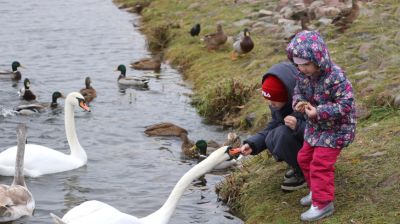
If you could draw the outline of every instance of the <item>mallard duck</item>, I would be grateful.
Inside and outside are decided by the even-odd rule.
[[[14,153],[15,171],[14,180],[10,186],[6,185],[0,185],[0,222],[7,222],[16,220],[24,216],[32,216],[33,211],[35,207],[35,202],[33,197],[31,193],[28,189],[25,182],[24,173],[24,159],[26,136],[26,126],[23,124],[19,124],[17,128],[17,138],[18,142],[16,155]]]
[[[138,70],[152,70],[159,71],[161,67],[161,60],[157,58],[144,58],[130,64],[130,68],[131,67]]]
[[[52,94],[52,99],[51,103],[38,103],[22,105],[17,106],[15,109],[19,114],[25,115],[29,115],[35,113],[41,112],[49,108],[51,108],[53,109],[58,107],[58,104],[57,99],[60,98],[65,98],[62,93],[61,93],[57,91]]]
[[[219,47],[223,45],[227,40],[227,34],[226,36],[222,29],[222,25],[218,23],[217,28],[217,32],[209,34],[204,37],[204,41],[206,44],[207,50],[210,51],[219,49]]]
[[[204,160],[192,168],[182,176],[173,189],[167,200],[165,202],[160,209],[142,218],[138,218],[134,216],[124,213],[105,203],[95,200],[87,201],[73,208],[64,215],[62,219],[51,213],[55,223],[60,224],[112,224],[125,224],[129,223],[134,224],[168,224],[174,212],[179,201],[184,194],[185,190],[191,185],[193,181],[210,171],[220,163],[234,159],[240,154],[240,150],[230,148],[225,146],[220,148]]]
[[[139,77],[127,77],[126,74],[126,68],[123,64],[119,65],[115,71],[120,71],[120,74],[118,78],[118,83],[122,85],[137,86],[147,88],[148,86],[149,78]]]
[[[247,53],[251,51],[254,47],[254,44],[250,36],[250,33],[248,29],[246,27],[236,38],[234,41],[233,46],[233,51],[231,54],[231,58],[232,60],[236,60],[238,55],[242,55]]]
[[[349,26],[349,24],[353,23],[357,18],[359,15],[360,8],[358,4],[358,0],[352,0],[352,6],[353,7],[342,10],[335,18],[334,17],[331,23],[339,27],[339,31],[344,32]]]
[[[80,92],[84,97],[86,102],[88,103],[92,101],[97,96],[96,91],[91,85],[91,81],[90,77],[86,77],[85,80],[85,88],[82,88],[80,91]]]
[[[199,23],[195,24],[191,29],[190,32],[189,32],[192,37],[197,36],[198,36],[201,30],[201,27]]]
[[[0,71],[0,77],[3,78],[11,78],[13,80],[20,80],[22,76],[20,70],[19,72],[18,67],[25,68],[17,61],[13,61],[11,65],[12,69],[11,71]]]
[[[27,78],[25,78],[24,81],[24,87],[20,89],[18,93],[20,97],[27,101],[35,100],[36,99],[36,95],[30,90],[30,80]]]

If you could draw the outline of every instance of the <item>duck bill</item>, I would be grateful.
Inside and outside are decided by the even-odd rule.
[[[26,69],[26,67],[22,65],[21,65],[18,67]]]
[[[90,108],[89,107],[85,102],[81,101],[79,104],[79,106],[83,109],[88,112],[90,112]]]

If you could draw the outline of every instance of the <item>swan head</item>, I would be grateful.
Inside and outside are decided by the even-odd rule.
[[[89,107],[86,103],[85,99],[84,98],[80,93],[76,92],[73,92],[69,94],[66,99],[66,103],[68,103],[74,106],[75,107],[79,106],[80,107],[84,110],[90,112],[90,108]]]
[[[222,157],[227,159],[224,160],[226,161],[230,161],[228,160],[236,159],[240,156],[241,152],[240,148],[233,148],[229,146],[225,146],[221,147],[212,153],[207,157],[207,160],[217,160]]]

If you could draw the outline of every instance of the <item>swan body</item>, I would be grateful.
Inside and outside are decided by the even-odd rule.
[[[25,183],[24,176],[23,168],[24,164],[24,156],[26,136],[26,126],[22,124],[19,124],[17,130],[18,148],[16,156],[16,160],[15,173],[13,182],[10,186],[6,185],[0,185],[0,222],[6,222],[16,220],[24,216],[31,216],[35,207],[35,202],[33,197],[31,193],[28,189]]]
[[[36,177],[46,174],[62,172],[78,168],[86,164],[87,162],[87,156],[85,151],[80,144],[78,140],[75,128],[74,113],[74,108],[78,106],[89,112],[90,110],[86,104],[84,98],[80,93],[72,92],[67,96],[65,104],[65,127],[67,139],[70,147],[71,153],[69,155],[44,146],[33,144],[27,144],[25,148],[26,152],[24,167],[25,176]],[[17,146],[9,148],[0,153],[0,175],[7,176],[12,176],[14,172],[15,163],[14,159],[17,151]]]
[[[63,218],[61,219],[52,214],[53,218],[57,224],[88,224],[92,223],[101,224],[167,224],[174,212],[178,202],[186,189],[193,181],[206,173],[212,170],[213,167],[222,162],[231,159],[239,154],[241,150],[233,150],[226,146],[224,146],[217,150],[204,160],[192,168],[184,174],[175,186],[168,198],[161,208],[146,217],[138,218],[121,212],[109,205],[98,201],[87,201],[73,208],[65,214]],[[113,217],[109,219],[104,217]]]
[[[24,68],[23,67],[18,61],[14,61],[11,66],[12,68],[12,70],[10,71],[0,71],[0,78],[11,78],[12,80],[16,80],[16,81],[20,80],[22,76],[20,70],[19,72],[18,67]]]

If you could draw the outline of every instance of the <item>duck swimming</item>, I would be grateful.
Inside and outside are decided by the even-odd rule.
[[[212,170],[215,166],[224,161],[227,161],[237,157],[240,153],[240,150],[224,146],[217,150],[200,163],[196,165],[183,175],[173,189],[168,198],[162,206],[161,208],[146,217],[140,218],[124,213],[109,205],[95,200],[87,201],[73,208],[64,215],[62,219],[53,214],[51,214],[56,224],[167,224],[173,214],[180,199],[183,195],[187,187],[189,187],[192,181],[200,177],[206,173]]]
[[[30,90],[30,80],[27,78],[25,78],[24,81],[24,87],[20,89],[18,93],[20,97],[27,101],[31,101],[36,99],[36,95]]]
[[[25,182],[24,175],[24,157],[26,137],[26,126],[23,124],[19,124],[17,128],[17,137],[18,141],[17,150],[15,161],[15,173],[13,182],[10,186],[1,184],[0,187],[0,222],[7,222],[16,220],[24,216],[31,216],[35,207],[35,202],[33,197],[31,193],[28,189]]]
[[[122,85],[137,86],[141,87],[148,88],[148,86],[149,78],[139,77],[127,77],[126,74],[126,69],[125,65],[121,65],[123,64],[119,65],[115,71],[120,71],[120,74],[118,78],[118,83]]]
[[[80,92],[84,97],[86,102],[89,103],[95,98],[97,97],[97,95],[96,91],[91,85],[91,81],[90,77],[86,77],[85,80],[85,88],[82,88],[80,91]]]
[[[12,69],[11,71],[0,71],[0,78],[11,78],[11,79],[16,81],[21,80],[22,74],[21,76],[21,72],[18,69],[18,67],[25,68],[17,61],[13,61],[11,65]]]
[[[72,92],[66,97],[64,111],[66,117],[64,118],[66,135],[71,153],[69,154],[65,154],[56,150],[44,146],[33,144],[27,144],[25,148],[26,152],[24,168],[25,176],[36,177],[46,174],[57,173],[75,169],[87,164],[87,154],[80,144],[78,140],[75,128],[74,111],[75,107],[80,107],[86,111],[90,111],[90,110],[81,94],[76,92]],[[15,158],[17,147],[15,146],[4,150],[0,154],[0,175],[5,176],[10,176],[14,175],[15,167]]]
[[[24,115],[32,115],[30,114],[41,112],[49,108],[54,109],[58,107],[58,101],[57,103],[58,98],[65,98],[63,94],[57,91],[52,94],[52,99],[51,103],[36,103],[21,105],[17,106],[14,110],[18,112],[19,114]]]

